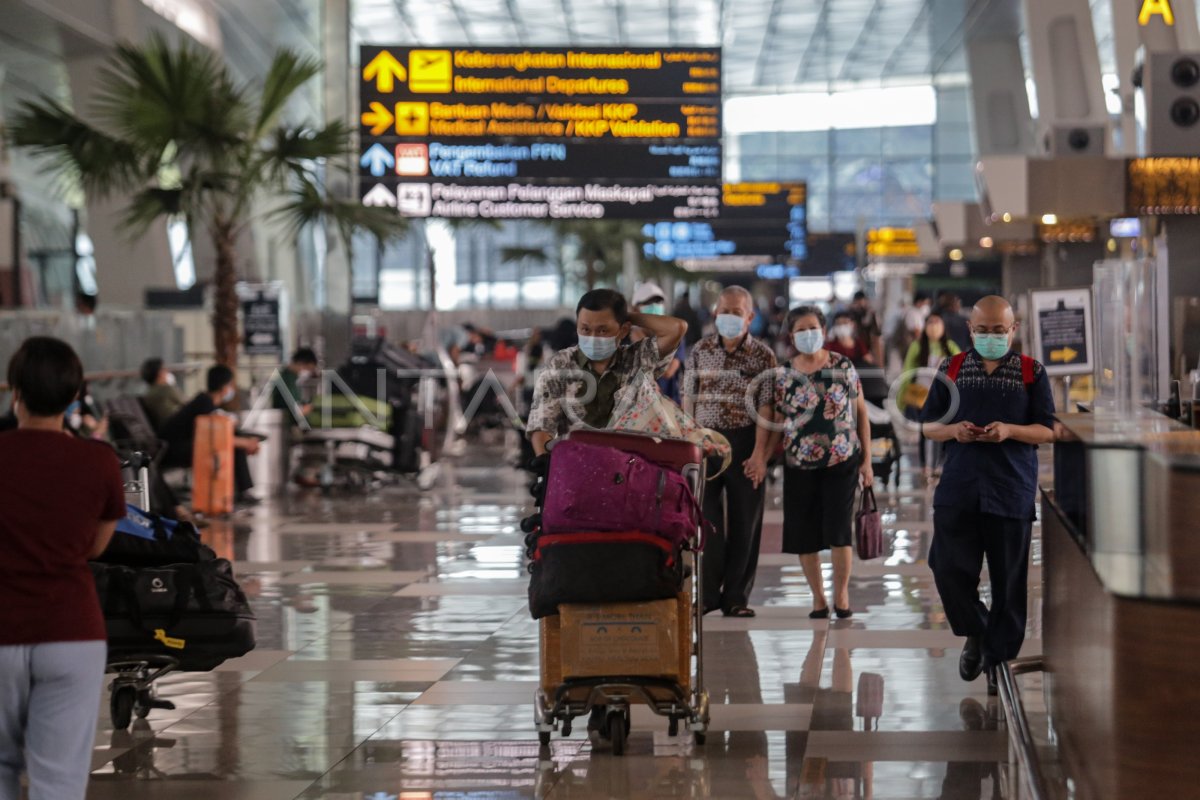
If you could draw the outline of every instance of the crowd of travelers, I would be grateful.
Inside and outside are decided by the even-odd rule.
[[[710,312],[695,310],[683,296],[667,315],[668,293],[646,282],[629,299],[608,288],[589,291],[579,300],[574,321],[534,334],[519,360],[519,385],[527,407],[526,433],[533,458],[544,456],[555,440],[579,425],[605,429],[652,376],[662,397],[729,444],[733,464],[705,487],[703,513],[711,526],[701,579],[706,612],[752,619],[751,597],[763,532],[765,488],[774,463],[782,469],[782,549],[797,556],[814,600],[809,617],[845,619],[870,610],[855,604],[851,591],[853,521],[860,491],[875,483],[869,403],[876,401],[859,374],[885,365],[884,326],[866,294],[860,293],[844,308],[799,307],[762,313],[748,289],[725,287]],[[102,552],[126,509],[118,457],[108,444],[111,423],[88,391],[79,357],[61,340],[35,336],[24,343],[7,366],[12,409],[0,435],[0,463],[21,466],[0,483],[0,537],[7,556],[0,565],[0,798],[17,797],[23,770],[38,797],[83,797],[105,667],[105,630],[87,561]],[[984,297],[964,316],[958,297],[917,295],[888,339],[904,361],[897,392],[890,394],[920,436],[919,464],[941,476],[933,496],[935,534],[929,560],[950,626],[965,639],[959,674],[970,682],[985,672],[994,692],[997,665],[1018,655],[1025,633],[1028,562],[1037,473],[1037,445],[1052,442],[1053,396],[1044,366],[1014,350],[1016,327],[1012,307],[1001,297]],[[226,408],[236,395],[235,373],[221,364],[208,369],[203,389],[188,400],[161,359],[144,363],[142,405],[156,435],[167,443],[168,465],[190,466],[196,420]],[[299,384],[317,368],[317,354],[305,347],[296,352],[274,386],[273,406],[306,415]],[[247,458],[260,446],[252,436],[236,436],[238,499],[253,503]],[[990,607],[981,600],[978,588],[985,558],[992,586]],[[830,551],[832,583],[827,587],[820,553]],[[63,485],[72,486],[71,503],[60,502]],[[481,332],[471,346],[487,346]]]

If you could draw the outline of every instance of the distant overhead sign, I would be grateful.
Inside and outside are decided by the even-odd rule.
[[[720,204],[721,146],[721,52],[719,48],[431,48],[363,46],[360,51],[360,197],[378,206],[386,191],[396,197],[400,215],[442,217],[703,219],[717,216]]]
[[[702,222],[663,222],[645,225],[644,232],[649,241],[644,247],[645,257],[663,261],[675,261],[690,271],[732,272],[755,271],[759,266],[774,264],[800,265],[808,258],[807,188],[805,183],[760,182],[725,184],[722,189],[719,218]]]

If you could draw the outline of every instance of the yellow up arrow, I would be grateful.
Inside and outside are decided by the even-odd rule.
[[[363,79],[367,81],[375,80],[380,93],[391,93],[394,89],[394,80],[407,81],[407,70],[388,50],[382,51],[363,68]]]
[[[1070,363],[1078,354],[1078,352],[1069,347],[1065,347],[1061,349],[1053,351],[1050,354],[1052,362]]]
[[[378,102],[370,102],[370,111],[363,113],[361,118],[362,124],[371,126],[371,134],[375,136],[383,135],[394,123],[394,116],[385,106]]]

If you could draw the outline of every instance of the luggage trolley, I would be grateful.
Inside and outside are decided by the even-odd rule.
[[[710,717],[708,692],[704,689],[703,652],[703,567],[701,521],[686,547],[691,553],[690,614],[678,622],[689,638],[692,655],[691,671],[687,685],[669,679],[638,676],[609,676],[565,679],[557,688],[539,686],[534,697],[534,719],[541,745],[548,746],[554,731],[561,727],[562,735],[569,737],[575,717],[589,715],[595,706],[606,706],[608,710],[605,729],[615,756],[623,755],[630,726],[631,704],[645,704],[656,714],[669,718],[669,736],[677,736],[681,720],[697,745],[705,744]],[[634,453],[667,468],[678,470],[688,480],[698,503],[702,504],[706,470],[705,456],[701,448],[691,442],[620,431],[574,431],[567,436],[569,440],[610,447]]]

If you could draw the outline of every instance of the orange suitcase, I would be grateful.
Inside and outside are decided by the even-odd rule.
[[[211,515],[232,513],[234,506],[234,449],[235,423],[233,419],[222,415],[203,415],[196,418],[193,464],[193,507],[196,512]]]

